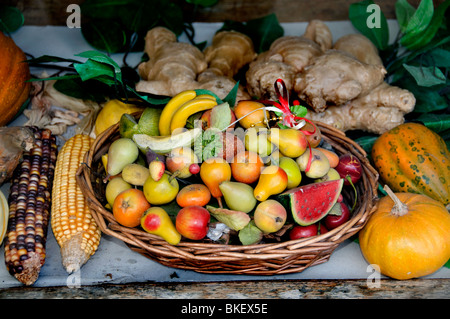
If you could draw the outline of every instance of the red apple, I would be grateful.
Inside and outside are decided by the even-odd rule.
[[[191,205],[183,208],[178,212],[175,225],[177,230],[180,234],[186,238],[193,240],[199,240],[203,239],[206,235],[208,231],[208,224],[210,220],[210,213],[203,207],[195,205]]]
[[[322,224],[324,223],[319,223],[318,227],[319,233],[320,234],[324,234],[328,232],[328,229]]]
[[[360,160],[355,156],[351,154],[344,154],[339,157],[339,161],[335,169],[339,174],[341,178],[344,178],[344,185],[350,185],[349,179],[351,179],[351,183],[354,184],[361,178],[362,172],[362,168]]]
[[[332,215],[328,214],[324,219],[324,224],[326,228],[326,229],[331,230],[341,225],[350,219],[350,211],[346,204],[342,202],[340,203],[341,209],[341,215]]]
[[[302,226],[298,225],[293,227],[289,234],[290,239],[293,240],[297,239],[310,237],[318,235],[318,228],[317,224],[313,224],[306,226]]]

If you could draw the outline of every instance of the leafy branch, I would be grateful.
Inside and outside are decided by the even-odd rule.
[[[406,119],[410,121],[418,121],[440,134],[450,146],[450,83],[448,76],[450,69],[450,36],[448,32],[450,24],[445,15],[450,4],[450,0],[445,1],[435,8],[432,0],[422,0],[417,8],[413,7],[407,0],[398,0],[395,5],[396,18],[399,25],[399,32],[394,41],[389,44],[389,30],[386,18],[382,12],[379,17],[381,28],[370,28],[367,22],[371,14],[367,7],[375,3],[371,0],[365,0],[351,5],[349,11],[349,17],[354,27],[370,39],[379,50],[380,55],[387,70],[387,81],[391,84],[407,89],[416,96],[416,105],[414,111],[406,115]],[[363,136],[363,143],[367,143],[368,138]]]

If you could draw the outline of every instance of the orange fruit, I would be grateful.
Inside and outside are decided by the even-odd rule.
[[[118,194],[114,201],[113,208],[113,215],[117,222],[122,225],[128,227],[135,227],[139,225],[142,217],[147,209],[151,207],[142,190],[131,188],[126,190],[125,190]]]
[[[176,200],[179,206],[184,207],[195,205],[200,206],[204,206],[209,203],[211,198],[211,194],[209,190],[205,185],[201,184],[191,184],[182,188],[177,195]]]

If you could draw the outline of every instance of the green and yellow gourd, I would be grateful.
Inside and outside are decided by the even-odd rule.
[[[405,192],[423,194],[439,201],[445,205],[450,205],[450,153],[443,139],[437,134],[423,125],[418,123],[404,123],[381,135],[374,144],[372,150],[372,157],[374,165],[380,175],[380,177],[390,188],[396,192]]]

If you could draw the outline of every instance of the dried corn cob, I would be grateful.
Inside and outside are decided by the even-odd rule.
[[[51,224],[54,235],[61,249],[62,263],[68,273],[76,272],[96,251],[100,242],[101,232],[91,214],[84,197],[76,181],[76,173],[83,160],[84,155],[89,149],[93,141],[88,135],[78,134],[67,140],[61,149],[58,158],[56,166],[53,190],[53,201],[51,213]]]
[[[45,262],[46,252],[45,248],[50,214],[52,186],[57,155],[56,139],[50,130],[31,127],[35,138],[33,149],[23,153],[23,160],[15,169],[12,178],[9,199],[9,214],[7,234],[5,238],[5,261],[8,271],[20,281],[26,285],[31,285],[37,280],[41,268]]]

